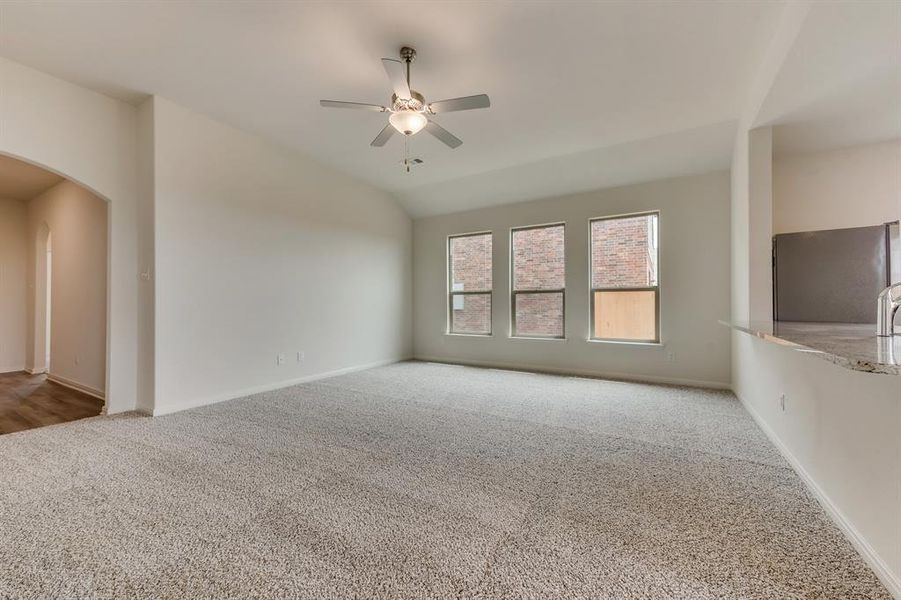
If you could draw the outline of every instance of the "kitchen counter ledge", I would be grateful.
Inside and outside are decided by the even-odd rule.
[[[789,322],[745,322],[720,320],[720,323],[734,329],[799,352],[804,352],[848,369],[862,372],[895,375],[901,375],[901,334],[888,338],[881,338],[875,335],[876,324],[815,323]]]

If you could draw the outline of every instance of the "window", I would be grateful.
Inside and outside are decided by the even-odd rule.
[[[659,342],[658,232],[658,213],[644,214],[590,220],[591,256],[591,339],[649,342]]]
[[[454,236],[448,237],[448,266],[449,270],[448,309],[448,333],[475,335],[491,335],[492,247],[492,232]]]
[[[512,336],[519,337],[564,338],[565,261],[564,240],[564,224],[555,224],[514,229],[511,233],[512,276],[511,289]]]

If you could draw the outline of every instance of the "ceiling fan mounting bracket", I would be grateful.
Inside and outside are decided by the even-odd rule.
[[[411,47],[405,46],[400,49],[400,56],[405,62],[410,63],[415,61],[416,54],[416,50]]]

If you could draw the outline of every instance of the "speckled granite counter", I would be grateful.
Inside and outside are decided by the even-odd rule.
[[[820,358],[852,370],[884,374],[901,375],[901,335],[896,335],[890,338],[881,338],[875,335],[875,325],[868,324],[812,323],[784,322],[739,322],[719,321],[724,325],[800,352],[810,353]]]

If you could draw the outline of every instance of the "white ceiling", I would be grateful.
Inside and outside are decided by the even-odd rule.
[[[0,6],[0,55],[135,103],[148,94],[159,94],[185,106],[297,148],[378,187],[408,197],[413,189],[501,170],[515,189],[518,166],[579,155],[735,120],[759,59],[781,10],[780,2],[645,1],[641,2],[296,2],[99,2],[83,1],[3,2]],[[491,109],[443,115],[436,120],[464,140],[464,146],[452,151],[424,133],[412,139],[413,153],[426,162],[409,176],[401,170],[402,139],[396,135],[383,150],[368,147],[384,123],[384,114],[321,109],[319,98],[387,103],[390,91],[378,58],[395,55],[402,44],[414,45],[419,54],[413,70],[413,86],[432,100],[485,92],[492,98]],[[563,161],[565,171],[575,174],[579,162]],[[555,193],[571,192],[564,177]],[[454,210],[451,205],[431,207],[429,212]],[[504,188],[503,179],[493,175],[494,187]],[[598,158],[616,155],[600,151]]]
[[[734,127],[784,5],[783,0],[730,2],[691,1],[505,2],[388,1],[306,2],[53,1],[0,3],[0,55],[134,103],[153,93],[291,147],[394,194],[414,217],[729,167]],[[898,43],[898,1],[847,2],[816,2],[761,112],[761,122],[778,124],[777,149],[807,149],[884,136],[895,124]],[[386,104],[390,91],[378,58],[395,55],[400,45],[413,45],[418,52],[412,84],[430,100],[480,93],[491,95],[491,109],[442,115],[436,119],[465,142],[453,151],[424,133],[412,139],[412,153],[426,161],[410,175],[401,171],[402,139],[397,135],[382,150],[368,147],[386,118],[380,113],[320,109],[321,98]]]
[[[537,199],[618,186],[695,173],[706,173],[730,168],[737,123],[729,121],[722,123],[558,157],[477,174],[452,181],[428,184],[397,192],[399,200],[414,218]]]
[[[869,0],[865,2],[820,2],[812,7],[761,109],[756,125],[775,125],[774,149],[777,155],[824,150],[845,146],[882,141],[901,137],[901,3],[897,0]]]
[[[18,200],[28,200],[39,195],[62,180],[60,176],[44,169],[4,155],[0,155],[0,198]]]

